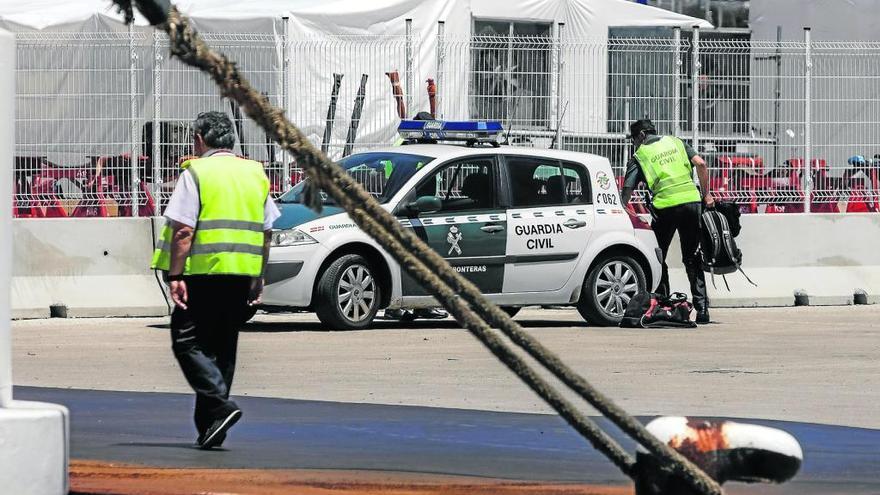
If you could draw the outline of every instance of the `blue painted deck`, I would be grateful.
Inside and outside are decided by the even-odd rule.
[[[243,419],[231,431],[224,450],[205,452],[193,448],[195,434],[190,419],[193,397],[185,394],[122,392],[15,387],[15,399],[53,402],[66,405],[71,411],[71,458],[110,461],[169,467],[377,470],[461,475],[535,481],[627,484],[628,480],[556,416],[419,407],[341,403],[246,397],[235,397],[244,412]],[[800,440],[805,453],[805,464],[793,483],[779,487],[745,491],[749,493],[880,493],[880,430],[788,422],[748,420],[788,431]],[[632,452],[635,444],[617,432],[603,419],[597,421]]]

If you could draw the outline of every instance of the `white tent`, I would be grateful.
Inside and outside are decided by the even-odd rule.
[[[283,0],[181,0],[176,5],[192,17],[201,32],[218,34],[255,33],[262,35],[259,48],[250,39],[241,46],[224,45],[257,85],[278,103],[284,103],[290,116],[316,141],[321,141],[334,73],[345,74],[333,135],[336,144],[346,141],[347,123],[362,73],[370,76],[357,141],[364,144],[389,143],[393,138],[397,115],[385,72],[396,70],[406,79],[406,49],[412,49],[410,114],[428,108],[424,79],[437,78],[441,104],[438,112],[446,118],[496,118],[504,116],[478,114],[473,110],[474,76],[474,32],[479,23],[541,25],[553,36],[563,22],[563,40],[582,44],[559,60],[548,43],[527,53],[540,55],[541,77],[529,91],[520,91],[521,101],[540,102],[541,108],[506,108],[504,114],[526,121],[540,121],[547,132],[555,128],[561,99],[572,100],[562,126],[567,132],[600,133],[607,132],[607,44],[609,26],[712,27],[706,21],[623,0]],[[32,43],[42,35],[64,32],[88,33],[103,32],[126,33],[120,15],[108,0],[33,0],[0,5],[0,27],[30,34]],[[53,101],[51,107],[32,111],[27,106],[40,104],[37,98],[19,99],[19,117],[53,112],[55,118],[38,129],[20,128],[18,143],[29,142],[29,134],[64,136],[67,141],[85,140],[93,143],[101,139],[116,143],[139,141],[131,126],[119,125],[132,107],[120,96],[117,107],[68,101]],[[72,76],[62,63],[53,75],[53,57],[75,58],[85,64],[100,57],[83,53],[103,47],[80,45],[33,51],[26,60],[36,65],[19,77],[19,93],[33,87],[32,94],[69,94]],[[183,80],[177,67],[170,77],[161,77],[160,95],[162,119],[188,120],[196,111],[223,104],[216,97],[208,102],[210,82]],[[153,53],[147,27],[137,27],[145,41],[138,54],[136,111],[139,123],[151,120],[155,102]],[[81,87],[102,88],[110,94],[125,79],[95,80],[111,72],[102,67]],[[68,128],[93,107],[112,114],[88,121],[100,129]],[[438,24],[444,21],[443,64],[438,68]],[[113,69],[124,75],[126,60],[122,54]],[[412,19],[412,36],[405,40],[406,19]],[[291,41],[285,54],[282,41],[285,34]],[[251,125],[248,135],[259,135]],[[195,90],[195,97],[181,96]],[[481,102],[492,102],[490,94]]]

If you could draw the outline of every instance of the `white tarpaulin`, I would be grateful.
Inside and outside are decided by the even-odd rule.
[[[362,74],[368,77],[357,143],[362,144],[391,143],[398,118],[386,72],[397,70],[404,81],[408,46],[412,51],[411,114],[428,108],[425,79],[438,79],[442,116],[449,119],[515,116],[549,132],[556,127],[558,106],[550,103],[564,98],[572,103],[562,125],[569,132],[600,133],[607,132],[607,49],[608,28],[621,26],[712,27],[705,21],[624,0],[277,0],[192,0],[176,2],[203,33],[246,33],[262,35],[260,39],[242,38],[238,44],[218,41],[221,49],[240,62],[247,75],[279,105],[286,92],[288,114],[318,143],[323,135],[334,73],[344,74],[338,102],[331,152],[341,150]],[[186,75],[177,62],[163,61],[161,78],[154,80],[152,39],[147,27],[136,27],[135,89],[130,89],[128,47],[123,36],[113,42],[112,50],[101,43],[76,42],[53,49],[38,50],[39,36],[61,32],[125,34],[127,30],[114,6],[107,0],[32,1],[0,4],[0,26],[19,32],[40,31],[30,34],[29,71],[19,74],[19,119],[38,116],[39,127],[21,126],[17,143],[43,145],[47,136],[66,136],[65,141],[95,144],[108,142],[126,152],[131,141],[141,143],[140,126],[153,119],[155,81],[160,81],[161,119],[188,120],[202,109],[229,109],[216,95],[209,82],[195,74]],[[564,22],[563,41],[588,42],[599,49],[569,53],[560,64],[547,44],[540,56],[544,78],[527,91],[512,94],[508,85],[503,109],[483,115],[474,110],[475,61],[472,42],[475,24],[544,25],[554,35],[559,24]],[[97,87],[107,96],[89,103],[51,96],[86,91]],[[438,72],[438,21],[445,21],[446,62]],[[521,101],[540,101],[543,108],[510,108],[510,95],[521,96]],[[264,148],[253,125],[245,129],[252,144]],[[76,90],[72,90],[71,60],[78,62]],[[63,151],[87,154],[90,150],[66,144]],[[412,19],[412,36],[407,43],[405,19]],[[89,112],[98,112],[86,127],[74,121],[90,117]],[[490,95],[477,103],[498,108]],[[50,74],[54,57],[70,58],[57,63],[56,73]],[[283,34],[290,35],[289,52],[284,53]],[[84,75],[91,60],[96,64],[94,74]],[[134,107],[136,126],[126,123]],[[21,91],[50,98],[21,97]],[[282,73],[286,57],[289,62],[287,74]],[[91,153],[108,153],[113,150],[101,149]],[[129,102],[130,92],[137,101]]]

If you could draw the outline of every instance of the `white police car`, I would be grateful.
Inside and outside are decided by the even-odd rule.
[[[491,300],[513,314],[523,305],[574,305],[588,322],[599,325],[617,325],[630,298],[638,291],[656,288],[660,277],[659,248],[650,226],[624,211],[608,159],[599,156],[573,152],[512,147],[435,144],[408,144],[352,155],[338,162],[402,223],[432,247]],[[263,303],[270,309],[293,308],[314,310],[322,322],[332,328],[357,329],[368,327],[380,308],[418,308],[438,305],[379,245],[357,227],[344,211],[327,198],[320,215],[301,203],[304,183],[300,183],[278,200],[283,215],[274,223],[273,246],[268,266]],[[497,139],[501,125],[492,123],[404,122],[400,125],[403,138],[462,138],[470,144]]]

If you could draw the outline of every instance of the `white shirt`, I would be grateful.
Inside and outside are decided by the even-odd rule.
[[[191,172],[187,169],[181,173],[163,216],[170,220],[178,222],[189,227],[196,228],[200,210],[200,198],[198,186]],[[267,197],[264,210],[264,231],[271,230],[275,220],[281,216],[280,211],[272,199]],[[232,152],[210,150],[201,157],[216,156],[234,156]]]

